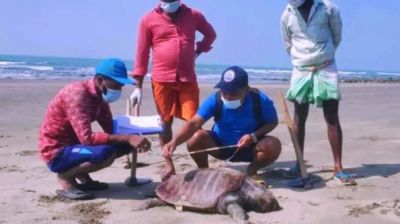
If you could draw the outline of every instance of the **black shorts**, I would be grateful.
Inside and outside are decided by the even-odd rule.
[[[233,162],[252,162],[254,159],[255,154],[256,150],[255,148],[256,144],[252,144],[251,146],[242,149],[229,161]],[[211,155],[217,159],[224,160],[226,160],[231,157],[236,150],[238,148],[230,148],[226,149],[222,149],[217,151],[217,153],[211,154]],[[217,146],[225,146],[219,142],[217,137],[210,131],[209,132],[212,137],[217,144]]]

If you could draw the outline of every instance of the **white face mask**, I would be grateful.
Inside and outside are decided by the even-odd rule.
[[[167,13],[175,13],[178,9],[180,6],[180,1],[178,0],[173,2],[168,3],[166,2],[160,1],[160,6],[163,11]]]
[[[241,99],[235,100],[230,101],[226,99],[222,96],[221,99],[222,100],[225,107],[229,109],[236,109],[241,106],[242,102],[241,103]]]
[[[293,6],[294,8],[298,8],[304,4],[305,0],[289,0],[289,4]]]
[[[244,98],[247,91],[245,91],[242,96],[243,97],[241,97],[237,100],[232,100],[230,101],[224,98],[222,94],[221,96],[221,100],[222,100],[225,107],[229,109],[235,109],[239,108],[242,104],[243,103],[242,100]]]
[[[108,103],[112,103],[116,101],[121,97],[122,93],[122,91],[120,90],[115,90],[107,88],[107,92],[106,94],[102,93],[103,100]]]

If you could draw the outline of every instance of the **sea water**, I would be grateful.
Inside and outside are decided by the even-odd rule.
[[[49,57],[35,56],[22,56],[0,55],[0,79],[65,79],[69,80],[86,79],[93,76],[95,72],[95,66],[99,63],[101,59],[78,58]],[[278,68],[270,67],[242,66],[249,74],[250,83],[256,84],[269,83],[279,83],[290,81],[291,68]],[[357,82],[376,81],[400,82],[400,72],[374,71],[363,71],[341,70],[339,73],[340,80],[345,81]],[[197,76],[198,83],[217,83],[220,78],[221,74],[229,65],[221,65],[197,64],[195,69]],[[132,70],[133,61],[125,61],[129,71]],[[148,74],[147,79],[151,78],[151,69]]]

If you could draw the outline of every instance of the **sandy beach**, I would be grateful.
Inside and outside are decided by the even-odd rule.
[[[282,184],[283,180],[274,174],[273,169],[286,169],[293,164],[295,156],[288,132],[280,112],[280,125],[271,134],[280,138],[283,146],[282,154],[274,165],[263,170],[263,175],[272,186],[271,190],[278,199],[283,210],[265,214],[249,213],[250,221],[254,223],[400,223],[400,133],[400,104],[398,98],[400,91],[400,84],[389,84],[359,83],[341,85],[343,97],[340,107],[340,115],[344,138],[344,166],[350,172],[356,175],[358,186],[348,187],[342,186],[331,180],[333,160],[326,134],[326,128],[321,110],[311,107],[307,125],[305,157],[309,171],[317,182],[312,190],[290,189]],[[170,224],[233,223],[229,216],[202,214],[184,211],[180,212],[171,207],[163,207],[142,211],[133,211],[155,187],[160,180],[160,172],[163,165],[159,145],[156,136],[149,136],[153,143],[153,151],[139,155],[139,161],[145,165],[137,170],[138,176],[150,177],[155,181],[151,184],[137,188],[129,188],[123,183],[130,171],[123,168],[122,159],[117,160],[111,167],[91,175],[96,179],[110,183],[110,190],[96,193],[97,199],[90,201],[64,201],[57,198],[54,191],[59,188],[54,173],[50,172],[38,156],[37,141],[38,129],[49,101],[68,81],[50,80],[6,80],[2,79],[0,85],[0,223],[130,223],[145,224],[157,223]],[[194,163],[186,153],[185,146],[181,146],[176,153],[176,164],[177,172],[185,172],[195,168]],[[143,115],[154,115],[155,111],[149,84],[145,84],[143,104],[141,110]],[[272,97],[277,107],[276,92],[287,90],[288,84],[267,84],[256,86]],[[124,114],[126,103],[122,100],[112,105],[113,114]],[[229,166],[243,170],[246,164],[227,164],[212,160],[211,166]],[[201,84],[201,100],[214,90],[212,85]],[[134,87],[128,87],[123,90],[125,100]],[[183,122],[175,122],[174,130],[178,129]],[[210,128],[211,122],[207,122],[206,128]]]

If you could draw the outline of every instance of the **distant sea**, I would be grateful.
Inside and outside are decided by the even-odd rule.
[[[100,61],[100,59],[76,58],[49,57],[35,56],[22,56],[0,55],[0,79],[64,79],[68,80],[85,79],[94,75],[95,71],[95,67]],[[260,83],[276,83],[287,82],[290,80],[291,68],[258,67],[252,66],[243,66],[248,73],[250,78],[250,82],[255,84]],[[362,71],[340,70],[340,80],[346,82],[400,82],[400,72],[372,71]],[[216,83],[219,79],[222,72],[229,65],[220,65],[199,64],[195,67],[199,83]],[[124,61],[130,71],[133,64],[132,61]],[[146,77],[150,78],[150,74]]]

